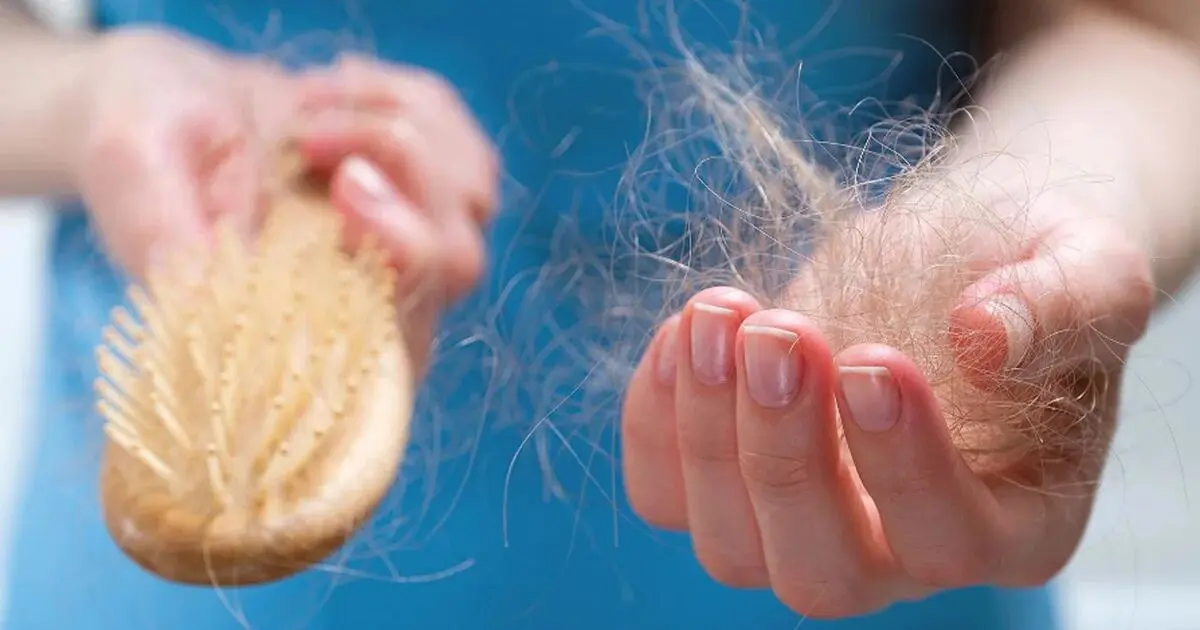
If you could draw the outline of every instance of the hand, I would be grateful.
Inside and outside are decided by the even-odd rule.
[[[168,252],[209,239],[218,217],[230,217],[246,232],[251,231],[259,210],[260,185],[271,166],[269,146],[281,140],[290,116],[291,85],[285,76],[269,66],[227,56],[202,44],[161,32],[132,30],[104,35],[93,54],[87,81],[80,88],[78,100],[86,133],[79,139],[74,161],[75,180],[109,256],[132,276],[139,277]]]
[[[1001,203],[945,203],[929,209],[929,194],[883,213],[865,213],[823,248],[784,304],[803,310],[765,309],[750,294],[727,287],[702,291],[661,327],[631,381],[623,413],[623,463],[630,504],[651,525],[690,532],[698,560],[716,580],[734,587],[770,587],[784,603],[799,613],[827,619],[857,616],[946,589],[976,585],[1027,586],[1042,584],[1064,567],[1082,536],[1114,425],[1121,370],[1129,346],[1143,334],[1154,300],[1148,258],[1129,230],[1090,199],[1058,191],[1019,208]],[[944,369],[931,339],[942,339],[950,368]],[[880,292],[887,294],[881,305],[870,300]]]
[[[137,278],[164,253],[208,239],[218,218],[228,217],[250,234],[260,215],[262,184],[274,164],[275,148],[286,139],[295,140],[314,165],[331,171],[334,204],[347,215],[351,237],[369,228],[392,255],[406,285],[398,294],[414,315],[404,323],[412,348],[427,348],[437,311],[475,284],[482,268],[483,244],[480,231],[493,210],[497,167],[490,146],[449,87],[423,73],[355,59],[302,75],[291,75],[265,63],[234,57],[164,33],[125,31],[106,36],[95,56],[95,70],[81,92],[88,134],[79,140],[76,180],[110,257]]]
[[[483,270],[485,245],[482,231],[496,212],[499,165],[495,150],[453,88],[433,74],[355,56],[346,56],[335,66],[314,71],[299,79],[297,105],[302,115],[294,137],[310,165],[331,172],[333,203],[346,211],[348,232],[352,242],[366,230],[381,238],[402,272],[400,298],[411,347],[428,347],[440,309],[474,286]]]

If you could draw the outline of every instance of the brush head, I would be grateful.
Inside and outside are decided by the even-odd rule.
[[[400,336],[393,298],[395,276],[382,252],[368,241],[350,255],[343,248],[340,218],[331,210],[326,192],[305,178],[299,161],[289,155],[259,236],[247,240],[228,225],[219,226],[212,248],[180,254],[129,291],[130,308],[116,308],[98,353],[97,405],[108,437],[101,471],[101,501],[108,530],[118,546],[136,563],[169,581],[226,586],[254,584],[284,578],[324,559],[343,545],[385,497],[399,469],[408,440],[415,376]]]

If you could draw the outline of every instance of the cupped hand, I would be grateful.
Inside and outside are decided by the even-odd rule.
[[[391,254],[400,273],[406,332],[415,337],[413,348],[426,347],[439,309],[469,289],[481,274],[484,247],[481,232],[494,208],[497,164],[490,144],[450,86],[424,72],[351,57],[330,66],[295,75],[263,61],[233,56],[165,32],[129,30],[105,35],[94,56],[95,70],[79,91],[87,134],[79,138],[75,170],[78,186],[109,256],[136,279],[167,253],[208,241],[219,218],[229,219],[248,235],[254,231],[263,208],[264,183],[272,174],[280,142],[295,142],[314,165],[330,172],[335,206],[346,215],[351,244],[368,229]]]
[[[1147,324],[1155,300],[1147,255],[1129,227],[1084,196],[1056,191],[1019,208],[1006,202],[911,213],[864,213],[844,233],[859,246],[875,247],[875,256],[847,261],[848,243],[819,250],[812,269],[831,269],[843,263],[873,267],[820,279],[810,274],[797,280],[795,308],[764,308],[751,294],[731,288],[705,289],[662,325],[631,381],[623,411],[623,461],[628,497],[635,511],[653,526],[690,532],[697,558],[715,580],[734,587],[769,588],[793,610],[819,619],[857,616],[946,589],[979,585],[1024,586],[1044,584],[1066,564],[1082,536],[1112,431],[1123,360]],[[879,340],[868,321],[845,325],[873,307],[865,287],[913,296],[904,308],[936,293],[928,282],[956,282],[950,299],[923,306],[935,312],[880,315]],[[906,317],[918,328],[922,317],[936,321],[955,374],[934,379],[918,333],[900,344]],[[1026,440],[1016,456],[989,442],[998,435]],[[934,272],[950,261],[956,275]]]

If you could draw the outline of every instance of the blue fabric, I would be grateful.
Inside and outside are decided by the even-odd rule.
[[[47,276],[47,317],[35,449],[26,477],[9,576],[9,609],[3,627],[10,630],[99,629],[350,629],[435,628],[581,630],[793,628],[802,620],[765,592],[727,589],[709,580],[693,558],[686,537],[653,531],[635,518],[623,499],[616,457],[614,388],[588,385],[587,362],[573,355],[594,332],[577,330],[602,282],[561,263],[574,252],[608,250],[613,233],[606,214],[627,152],[640,142],[646,118],[633,82],[644,64],[627,45],[593,33],[598,13],[640,34],[641,2],[594,0],[589,7],[565,0],[288,1],[230,0],[226,2],[99,0],[98,27],[139,23],[169,25],[230,49],[257,52],[311,31],[329,35],[289,52],[287,59],[318,60],[348,43],[342,33],[384,58],[429,66],[451,79],[501,146],[510,178],[505,211],[492,232],[492,269],[478,293],[452,314],[408,463],[387,510],[330,566],[275,585],[228,593],[164,584],[131,565],[111,544],[100,521],[94,477],[102,436],[89,404],[93,349],[108,310],[120,300],[124,283],[101,258],[84,213],[63,213],[54,236]],[[933,101],[940,53],[962,49],[961,1],[846,0],[827,21],[826,2],[764,0],[751,5],[787,47],[785,62],[826,58],[805,68],[805,86],[820,98],[845,108],[867,99]],[[1055,615],[1048,592],[980,588],[948,593],[920,603],[900,605],[873,617],[837,623],[804,622],[811,630],[1052,630]],[[692,7],[682,22],[697,41],[722,47],[737,22],[733,7],[707,2],[708,13]],[[643,38],[647,51],[671,52],[660,30]],[[560,229],[568,217],[576,223],[566,243]],[[575,139],[564,152],[554,149],[567,134]],[[536,423],[538,439],[523,440]]]

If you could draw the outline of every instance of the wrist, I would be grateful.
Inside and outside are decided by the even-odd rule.
[[[62,42],[54,52],[54,61],[47,70],[48,82],[46,93],[45,119],[47,144],[46,151],[48,171],[47,192],[51,194],[78,194],[81,147],[87,136],[93,99],[92,85],[103,66],[101,49],[104,36],[91,36]]]
[[[1198,135],[1182,122],[1193,119],[1192,106],[1200,96],[1200,67],[1193,43],[1151,28],[1121,11],[1110,11],[1092,2],[1070,7],[1072,15],[1028,42],[1000,67],[979,101],[987,115],[967,117],[958,138],[967,144],[966,156],[1005,154],[1014,156],[1001,179],[1025,204],[1035,201],[1050,214],[1072,204],[1090,220],[1110,220],[1133,240],[1150,263],[1159,295],[1168,299],[1184,283],[1200,259],[1200,179],[1191,174],[1191,161],[1185,155]],[[972,158],[978,166],[989,160]]]
[[[136,131],[127,125],[143,122],[138,113],[151,104],[150,111],[157,111],[164,104],[156,102],[163,87],[169,92],[178,87],[175,83],[193,81],[197,66],[206,71],[217,56],[216,52],[189,38],[168,30],[129,27],[107,31],[60,52],[65,76],[70,78],[52,101],[57,104],[51,115],[57,124],[56,149],[71,193],[80,193],[85,172],[91,167],[90,160],[103,159],[105,148],[98,148],[97,143],[109,143],[114,131],[121,133]]]
[[[0,85],[6,96],[0,104],[0,142],[6,149],[0,156],[0,196],[32,196],[70,194],[74,192],[73,164],[74,146],[83,132],[86,107],[83,87],[89,74],[97,38],[90,36],[66,37],[55,35],[36,26],[3,33],[5,40],[0,61]]]
[[[1110,227],[1102,233],[1120,235],[1119,242],[1096,242],[1093,246],[1138,256],[1150,272],[1153,284],[1160,298],[1167,298],[1182,286],[1195,267],[1200,253],[1200,225],[1194,212],[1164,210],[1153,195],[1145,192],[1134,168],[1121,157],[1105,159],[1095,155],[1095,162],[1106,164],[1103,172],[1091,171],[1039,152],[979,154],[977,158],[955,161],[938,180],[960,197],[950,203],[960,206],[964,203],[980,208],[994,228],[1006,226],[1024,233],[1000,234],[1002,238],[1020,239],[1019,249],[1033,246],[1055,233],[1072,232],[1102,224]]]

